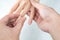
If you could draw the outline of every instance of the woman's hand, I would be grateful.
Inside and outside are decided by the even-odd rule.
[[[53,9],[42,4],[40,4],[32,0],[31,0],[31,4],[36,8],[35,16],[34,17],[34,21],[39,25],[39,29],[40,28],[44,31],[50,33],[54,40],[60,40],[60,15]],[[28,14],[30,17],[30,12]]]
[[[22,11],[19,7],[16,11],[15,7],[9,12],[11,13],[5,16],[5,17],[0,20],[0,40],[19,40],[19,36],[21,32],[22,28],[26,18],[24,16],[26,15],[23,16],[20,15],[21,12],[18,12],[21,10]],[[26,14],[26,11],[25,11],[21,14],[25,13]],[[24,8],[24,5],[21,7]]]
[[[35,11],[34,21],[36,21],[39,25],[39,27],[45,31],[49,32],[49,30],[51,30],[52,27],[54,27],[58,25],[59,26],[58,24],[60,23],[60,15],[58,15],[58,13],[55,10],[49,7],[47,7],[46,5],[40,4],[32,0],[31,0],[32,5],[36,8],[36,11]],[[30,12],[27,14],[30,15]],[[57,20],[59,20],[57,21]],[[55,22],[57,22],[55,23]],[[38,6],[38,7],[37,6]],[[57,24],[56,24],[57,23]]]
[[[30,13],[30,17],[28,23],[31,24],[32,24],[33,19],[34,15],[36,9],[31,5],[33,4],[30,5],[31,7],[29,11]],[[39,0],[35,0],[33,1],[39,2]],[[29,0],[29,2],[30,2],[30,1]]]
[[[10,14],[4,17],[4,18],[0,20],[0,40],[19,40],[19,35],[21,32],[25,19],[25,17],[21,17],[20,15],[20,17],[16,16],[18,14]],[[18,17],[18,21],[17,19]],[[17,22],[16,23],[16,21],[17,21]]]
[[[14,11],[18,9],[19,11],[18,12],[20,12],[21,16],[26,15],[27,12],[30,11],[31,13],[30,13],[30,18],[28,22],[30,24],[31,24],[34,16],[35,8],[31,5],[30,0],[17,0],[18,3],[15,4],[11,10],[11,13],[12,13],[12,11]],[[37,2],[39,2],[39,0],[33,0]],[[21,9],[20,11],[19,9]],[[26,13],[23,12],[26,12]],[[23,10],[21,11],[21,10]],[[23,7],[22,6],[23,6]],[[23,13],[23,14],[22,14]]]

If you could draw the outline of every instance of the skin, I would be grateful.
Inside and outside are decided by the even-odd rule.
[[[40,29],[46,32],[50,33],[54,40],[60,40],[60,27],[59,26],[60,26],[60,15],[55,10],[49,7],[42,4],[37,3],[36,1],[33,0],[30,1],[33,7],[31,7],[31,10],[33,9],[36,8],[36,10],[32,12],[34,14],[32,17],[33,19],[38,25]],[[6,16],[0,20],[0,40],[19,40],[19,35],[21,33],[22,27],[26,18],[24,17],[25,15],[27,13],[29,17],[30,16],[31,17],[31,11],[29,13],[28,10],[26,9],[26,7],[25,7],[25,2],[23,1],[23,3],[22,2],[20,2],[21,5],[24,7],[19,6],[19,7],[15,9],[15,7],[14,8],[12,8],[12,10],[10,11],[10,14],[7,15],[7,16]],[[24,10],[26,9],[26,11],[23,11]],[[20,13],[22,13],[22,15]],[[37,7],[37,6],[39,6]],[[33,7],[35,7],[33,8]],[[22,9],[24,9],[22,10]],[[19,3],[19,2],[18,2]],[[22,4],[21,3],[22,3]],[[30,4],[29,4],[30,5]],[[17,7],[17,6],[16,6]],[[22,12],[23,11],[23,12]],[[58,20],[58,21],[57,21]]]
[[[30,13],[30,18],[28,22],[30,24],[31,24],[34,16],[35,8],[31,5],[30,0],[22,0],[22,1],[21,0],[17,0],[17,3],[12,8],[10,12],[12,13],[12,11],[15,11],[16,10],[17,12],[22,12],[20,13],[22,17],[23,15],[27,14],[23,12],[27,12],[30,11],[31,13]],[[34,0],[34,1],[39,2],[39,0]],[[23,7],[25,7],[24,9]],[[19,11],[17,11],[18,9]],[[24,6],[22,7],[22,6]],[[20,10],[20,9],[22,9]],[[21,11],[22,10],[22,11]],[[23,14],[22,14],[23,13]]]
[[[31,4],[30,13],[30,18],[28,22],[30,24],[30,26],[33,20],[35,9]],[[35,0],[33,1],[39,2],[39,0]]]
[[[30,9],[30,5],[31,5],[28,1],[24,1],[24,0],[23,1],[17,0],[17,3],[13,6],[8,15],[7,15],[3,18],[0,20],[0,40],[19,40],[19,36],[21,32],[22,28],[23,25],[26,18],[25,19],[25,14],[28,13],[29,9]],[[25,4],[26,4],[26,5],[25,6]]]
[[[23,25],[25,21],[26,20],[25,15],[24,16],[19,15],[20,14],[20,12],[18,12],[20,10],[22,11],[21,9],[19,9],[16,11],[16,9],[13,8],[15,11],[12,10],[12,11],[10,11],[10,14],[7,15],[6,16],[0,20],[0,40],[19,40],[19,35],[20,35]],[[25,11],[24,13],[26,13]],[[16,11],[16,12],[15,11]]]
[[[33,0],[30,0],[32,5],[36,8],[36,12],[33,14],[35,14],[34,19],[35,23],[36,22],[40,29],[46,32],[50,33],[53,39],[54,40],[60,40],[60,16],[54,9],[42,4],[40,4]],[[30,16],[30,12],[29,11],[28,16]],[[38,6],[38,7],[37,8],[37,6]]]

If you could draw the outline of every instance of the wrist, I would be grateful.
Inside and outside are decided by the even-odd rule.
[[[54,40],[60,40],[60,27],[52,27],[49,31],[49,32]]]

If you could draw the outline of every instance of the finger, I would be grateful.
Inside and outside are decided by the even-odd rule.
[[[34,17],[35,8],[32,6],[31,8],[31,12],[29,22],[27,23],[31,24]]]
[[[20,15],[16,14],[9,14],[7,15],[3,18],[1,19],[3,23],[8,23],[9,20],[12,19],[16,18]]]
[[[37,16],[38,13],[36,12],[33,18],[34,22],[35,20],[36,22]],[[30,17],[31,13],[31,10],[26,14]],[[36,13],[37,13],[37,14],[36,14]]]
[[[31,17],[30,16],[30,12],[31,14],[30,10],[31,11],[30,9],[27,14],[27,16]]]
[[[37,2],[39,2],[39,0],[34,0]]]
[[[15,5],[11,8],[10,13],[14,13],[12,12],[16,11],[17,7],[18,8],[21,1],[22,0],[19,0],[19,2],[18,0],[16,4],[15,2]]]
[[[47,6],[40,4],[32,0],[31,1],[32,5],[37,9],[38,9],[38,11],[43,19],[46,19],[48,16],[48,12],[46,15],[46,12],[49,10]],[[47,9],[47,11],[45,10]]]
[[[40,4],[37,2],[33,0],[30,0],[32,5],[36,8],[39,9],[40,9]]]
[[[15,12],[16,13],[20,13],[22,11],[26,4],[26,2],[22,1],[21,2],[19,6]]]
[[[29,11],[31,4],[29,2],[20,13],[21,16],[23,16]]]
[[[21,31],[23,25],[26,19],[27,18],[23,17],[20,16],[17,21],[17,23],[15,27],[13,28],[16,30]]]
[[[35,22],[40,23],[42,19],[40,15],[36,10],[33,18],[33,19]],[[28,12],[27,14],[30,18],[31,13],[32,12]]]
[[[29,11],[30,5],[31,4],[27,4],[24,9],[20,12],[20,16],[22,17],[26,15],[25,14]],[[15,23],[16,24],[19,19],[20,18],[18,18]],[[19,14],[19,13],[18,12],[18,14]]]

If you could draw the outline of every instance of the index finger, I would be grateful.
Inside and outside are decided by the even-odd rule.
[[[31,7],[31,12],[29,22],[29,24],[31,24],[35,14],[34,15],[35,9],[32,5]]]
[[[10,12],[11,14],[12,12],[13,14],[14,10],[15,12],[18,7],[21,1],[22,0],[17,0],[17,1],[11,9]]]

